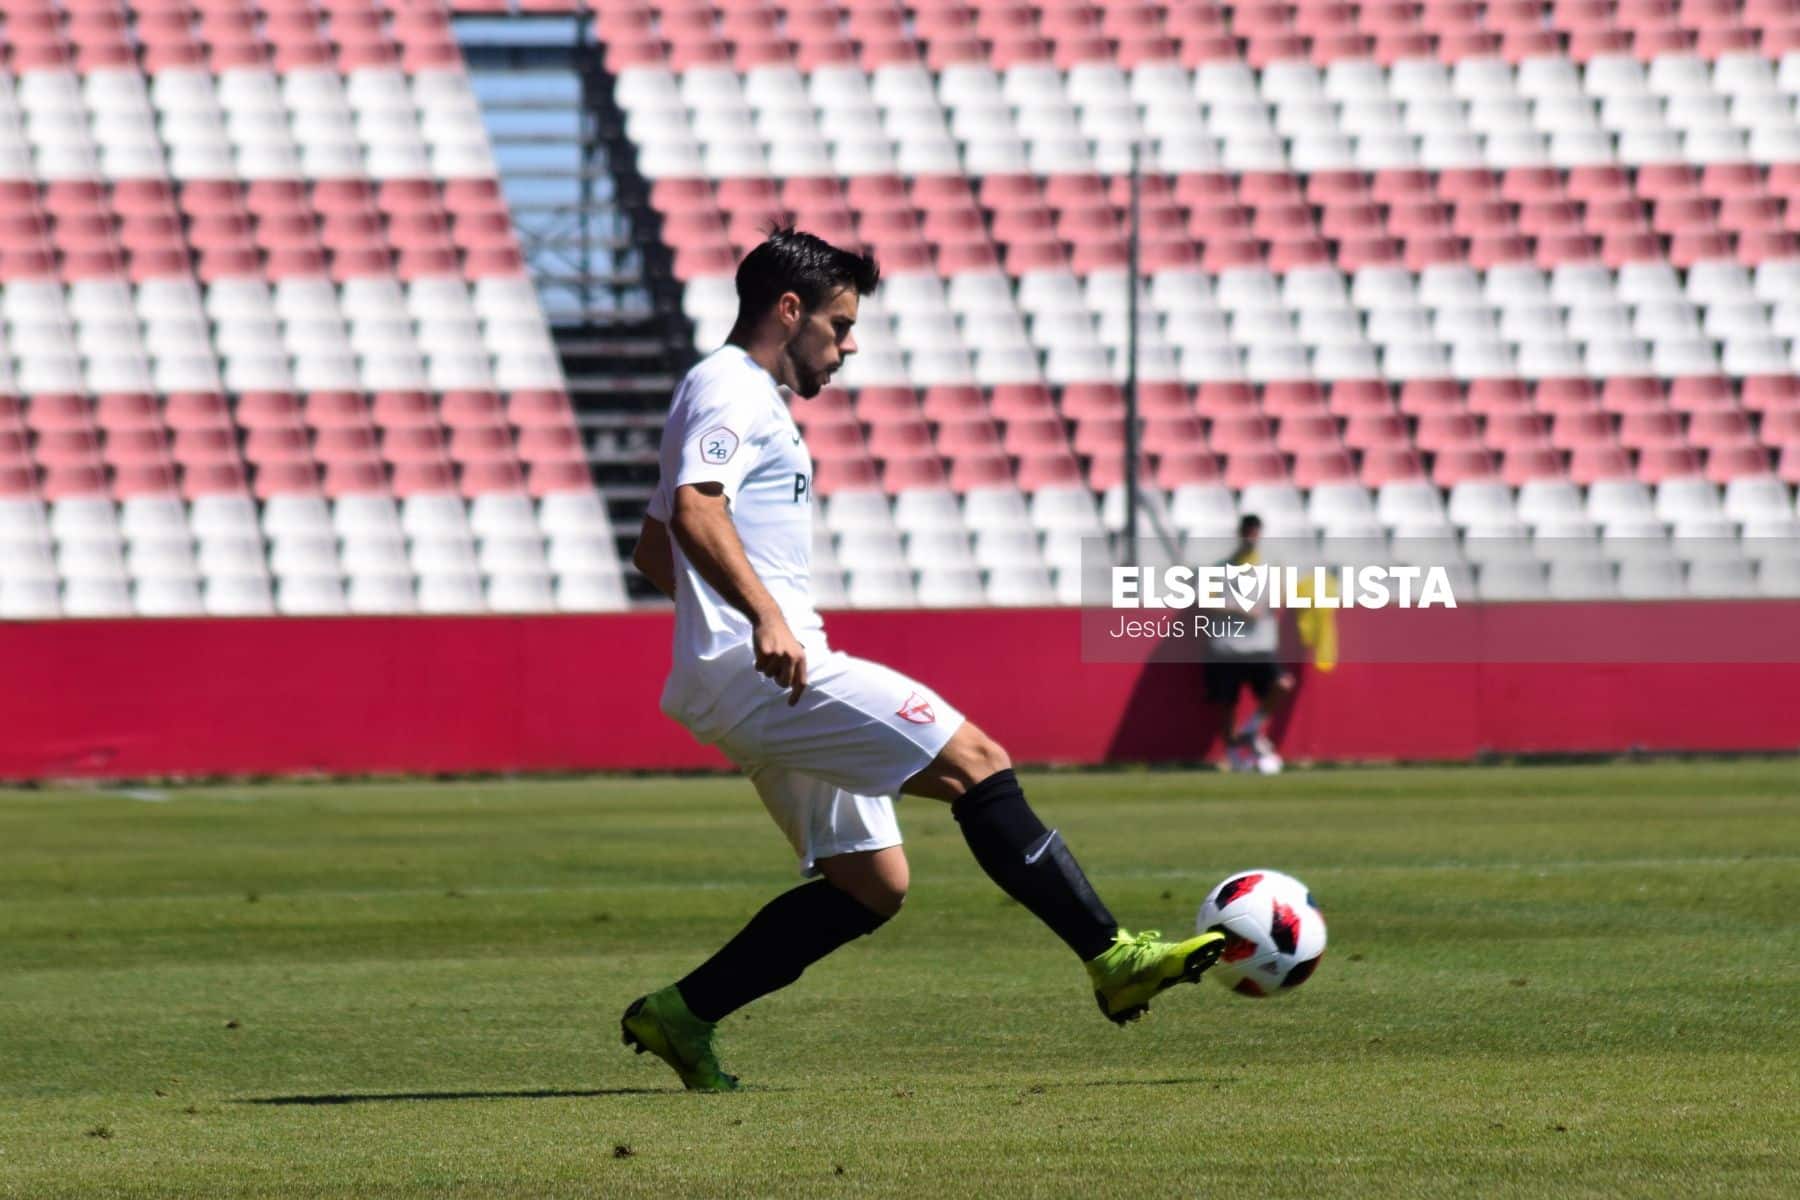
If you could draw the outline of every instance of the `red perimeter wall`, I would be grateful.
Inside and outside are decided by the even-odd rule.
[[[0,779],[289,773],[437,772],[716,767],[725,763],[657,710],[672,618],[660,613],[607,616],[145,620],[0,623]],[[1330,674],[1303,669],[1298,696],[1277,731],[1290,759],[1463,759],[1485,752],[1800,749],[1800,603],[1759,601],[1471,606],[1459,610],[1358,612],[1341,616],[1345,662]],[[1217,715],[1202,701],[1198,666],[1173,662],[1080,663],[1078,612],[1054,609],[834,613],[827,619],[835,646],[886,662],[931,684],[1026,762],[1193,761],[1212,754]]]

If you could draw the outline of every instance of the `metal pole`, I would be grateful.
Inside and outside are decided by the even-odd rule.
[[[595,18],[589,5],[584,1],[577,5],[575,23],[574,67],[580,82],[580,178],[578,184],[579,201],[577,218],[579,267],[578,283],[584,323],[595,309],[593,293],[591,228],[594,208],[593,179],[598,136],[596,115],[588,92],[594,85],[592,77],[594,65],[589,42],[589,25]]]
[[[1124,385],[1125,427],[1126,544],[1124,561],[1126,566],[1137,566],[1139,495],[1138,462],[1138,322],[1140,193],[1139,146],[1134,139],[1130,151],[1127,286],[1127,310],[1126,369]]]

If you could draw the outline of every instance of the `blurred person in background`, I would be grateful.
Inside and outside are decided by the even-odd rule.
[[[1211,637],[1204,669],[1204,684],[1208,701],[1221,707],[1220,736],[1225,749],[1226,769],[1278,774],[1283,764],[1266,730],[1274,710],[1294,692],[1296,678],[1278,659],[1280,628],[1279,612],[1260,600],[1241,612],[1245,627],[1237,636]],[[1258,516],[1246,513],[1239,522],[1238,543],[1224,566],[1254,566],[1264,562],[1259,547],[1263,524]],[[1236,719],[1240,692],[1247,687],[1255,699],[1255,707],[1240,725]]]

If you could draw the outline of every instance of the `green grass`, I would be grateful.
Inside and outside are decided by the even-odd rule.
[[[208,787],[168,792],[162,803],[109,792],[0,792],[0,1197],[349,1197],[865,1195],[1794,1197],[1800,1177],[1800,771],[1790,762],[1292,773],[1275,781],[1179,773],[1035,774],[1026,783],[1128,925],[1184,929],[1208,886],[1235,868],[1273,865],[1307,879],[1331,920],[1331,952],[1310,984],[1284,1001],[1249,1002],[1208,983],[1164,996],[1146,1021],[1121,1031],[1101,1020],[1067,951],[979,875],[940,805],[904,803],[915,889],[902,918],[726,1024],[725,1062],[751,1086],[738,1096],[686,1096],[663,1066],[619,1047],[616,1016],[629,999],[687,969],[794,875],[784,846],[745,783],[726,779]]]

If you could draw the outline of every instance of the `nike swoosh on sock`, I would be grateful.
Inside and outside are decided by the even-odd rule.
[[[1041,840],[1034,849],[1028,851],[1024,860],[1027,865],[1034,864],[1047,850],[1058,832],[1052,828]]]

